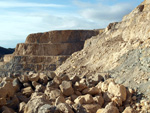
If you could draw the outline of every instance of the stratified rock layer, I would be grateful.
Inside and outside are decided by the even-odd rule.
[[[15,52],[11,55],[6,55],[4,58],[4,62],[1,64],[5,64],[1,69],[1,73],[4,73],[0,76],[7,74],[6,75],[8,74],[4,72],[17,73],[15,72],[33,71],[39,72],[46,71],[54,71],[60,65],[73,53],[82,49],[84,44],[84,41],[87,39],[97,35],[104,30],[65,30],[63,31],[53,31],[42,33],[30,34],[27,38],[25,42],[26,43],[21,43],[16,46]]]

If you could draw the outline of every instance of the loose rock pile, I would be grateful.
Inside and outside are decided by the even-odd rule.
[[[17,77],[11,77],[0,78],[0,112],[5,113],[12,113],[16,112],[23,113],[143,113],[150,112],[150,103],[145,100],[139,100],[136,90],[128,88],[120,84],[116,84],[112,78],[105,77],[100,75],[101,74],[92,75],[89,77],[84,77],[80,78],[77,76],[73,76],[70,78],[65,74],[59,75],[55,75],[55,73],[52,73],[47,76],[43,73],[36,73],[30,72],[26,75],[22,75]]]

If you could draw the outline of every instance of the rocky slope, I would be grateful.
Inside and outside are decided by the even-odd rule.
[[[95,36],[104,30],[65,30],[63,31],[53,31],[42,33],[40,33],[30,34],[27,38],[25,43],[22,43],[17,45],[14,53],[10,55],[6,55],[4,58],[4,64],[6,65],[1,66],[0,73],[1,76],[7,76],[8,74],[8,72],[12,74],[15,73],[20,73],[32,71],[39,72],[53,71],[67,59],[72,53],[80,50],[83,48],[84,42],[87,39],[93,36]]]
[[[122,21],[109,24],[108,26],[103,33],[90,39],[89,39],[85,42],[84,49],[80,51],[75,53],[70,57],[66,60],[66,62],[59,67],[56,71],[57,75],[64,73],[70,76],[76,75],[82,77],[86,76],[90,76],[93,74],[98,73],[102,75],[107,74],[111,75],[111,77],[115,78],[116,82],[124,84],[126,86],[134,88],[138,90],[139,90],[140,94],[145,94],[146,98],[150,99],[150,64],[149,66],[150,60],[150,48],[149,44],[150,40],[150,27],[149,23],[150,19],[150,0],[145,0],[129,14],[123,17]]]

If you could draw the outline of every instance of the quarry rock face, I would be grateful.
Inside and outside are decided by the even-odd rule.
[[[149,58],[150,60],[150,49],[149,45],[150,41],[150,28],[149,24],[150,16],[150,0],[145,0],[128,15],[124,17],[122,21],[109,24],[105,30],[99,31],[55,31],[43,33],[32,34],[28,36],[25,44],[18,44],[13,55],[9,56],[5,56],[7,63],[1,68],[0,72],[9,72],[6,77],[0,77],[0,112],[5,113],[12,113],[16,112],[25,113],[150,113],[150,71]],[[59,62],[61,56],[69,57],[63,64]],[[47,68],[47,65],[57,64],[61,65],[57,68],[56,66]],[[27,73],[17,73],[21,71],[23,72],[28,71]],[[83,43],[85,39],[87,39],[83,47]],[[91,39],[87,38],[92,35]],[[12,60],[7,59],[8,57]],[[50,73],[45,73],[47,71]]]
[[[95,73],[98,73],[102,75],[108,75],[115,78],[115,82],[123,84],[126,86],[131,87],[136,89],[140,91],[139,95],[143,95],[142,94],[146,95],[146,97],[150,99],[150,67],[149,63],[150,59],[150,45],[149,47],[150,39],[150,27],[149,23],[150,17],[150,0],[145,0],[141,4],[134,9],[131,13],[123,17],[122,21],[109,24],[107,28],[105,29],[103,33],[89,39],[85,41],[84,49],[71,55],[66,61],[66,62],[59,67],[57,68],[56,72],[58,75],[64,73],[70,76],[71,77],[75,75],[78,76],[82,77],[86,76],[90,76]]]
[[[97,30],[86,30],[88,31],[84,30],[68,30],[64,31],[53,31],[44,33],[30,34],[27,38],[24,44],[18,44],[15,50],[14,55],[22,56],[26,55],[41,56],[53,56],[66,55],[70,55],[74,52],[81,50],[83,47],[84,41],[89,38],[98,34],[100,32]]]
[[[6,55],[4,58],[4,62],[1,64],[5,64],[2,68],[1,70],[5,70],[9,71],[13,73],[13,72],[34,71],[38,72],[47,71],[54,71],[60,65],[73,53],[82,49],[84,44],[84,41],[90,37],[98,35],[101,30],[66,30],[62,31],[53,31],[42,33],[30,34],[27,38],[25,42],[26,43],[21,43],[16,46],[15,52],[11,55]]]

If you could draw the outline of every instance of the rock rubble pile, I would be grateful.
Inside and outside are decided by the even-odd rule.
[[[135,89],[128,88],[123,85],[114,83],[114,79],[98,74],[90,76],[90,79],[86,77],[81,78],[74,76],[70,78],[66,74],[61,75],[57,75],[53,73],[46,75],[43,73],[36,73],[30,72],[26,75],[21,75],[17,77],[7,77],[1,78],[0,89],[0,112],[5,113],[16,113],[14,112],[21,113],[143,113],[150,112],[150,103],[146,100],[139,99],[137,93]]]

